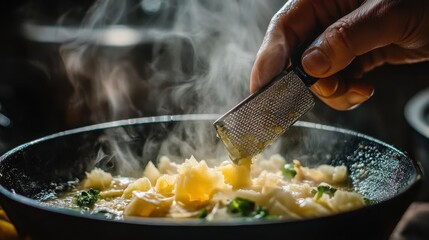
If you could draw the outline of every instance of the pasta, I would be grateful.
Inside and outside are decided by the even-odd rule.
[[[238,217],[288,219],[300,219],[318,217],[356,209],[365,206],[365,199],[361,194],[354,192],[350,184],[346,166],[321,165],[314,168],[302,166],[298,159],[288,163],[281,155],[273,155],[267,159],[260,156],[245,161],[239,165],[234,164],[230,161],[225,161],[216,166],[209,166],[205,160],[197,160],[192,156],[180,164],[175,163],[165,156],[161,157],[157,166],[150,162],[143,171],[141,178],[130,178],[119,176],[114,176],[98,168],[86,173],[86,177],[75,188],[55,199],[47,200],[45,204],[87,211],[91,213],[106,213],[115,218],[122,219],[130,216],[143,217],[192,218],[203,218],[210,221],[233,219]],[[91,200],[91,196],[96,196],[95,202]],[[75,203],[81,200],[81,205]]]

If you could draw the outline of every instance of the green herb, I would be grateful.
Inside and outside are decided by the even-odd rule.
[[[265,218],[265,219],[272,220],[280,219],[281,217],[280,216],[272,215],[267,215]]]
[[[283,169],[283,173],[284,177],[288,180],[290,180],[295,177],[295,176],[297,173],[295,169],[293,164],[290,164],[288,163],[284,165]]]
[[[311,191],[314,195],[315,193],[316,200],[320,199],[323,195],[323,193],[327,193],[328,195],[332,197],[337,190],[338,189],[325,185],[320,185],[317,187],[317,191],[316,189],[314,189]]]
[[[275,217],[270,215],[269,214],[267,210],[251,201],[243,198],[237,197],[227,203],[227,209],[230,214],[236,215],[242,217],[248,217],[258,219],[264,218],[265,219],[275,219]]]
[[[254,218],[267,218],[269,216],[268,211],[263,208],[262,207],[258,205],[255,210],[255,214]]]
[[[250,216],[252,212],[254,212],[256,205],[254,202],[249,200],[237,197],[236,197],[228,203],[227,208],[230,213],[238,215],[243,216],[243,217]]]
[[[83,191],[79,194],[75,196],[75,200],[76,204],[80,207],[86,207],[90,208],[90,207],[94,206],[95,202],[99,199],[99,195],[100,191],[96,189],[92,189],[92,188],[87,191]]]
[[[204,209],[201,209],[197,215],[197,218],[202,218],[200,219],[206,218],[207,214],[208,216],[208,210],[206,208],[202,208]]]

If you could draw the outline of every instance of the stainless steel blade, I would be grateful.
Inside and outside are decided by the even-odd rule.
[[[308,87],[294,70],[290,69],[282,73],[268,85],[259,91],[251,95],[214,122],[214,126],[218,136],[226,147],[230,157],[235,163],[239,164],[240,160],[251,158],[262,152],[267,146],[271,144],[294,123],[314,106],[314,101],[313,96]]]

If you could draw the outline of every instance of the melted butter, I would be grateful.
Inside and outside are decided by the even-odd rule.
[[[222,141],[225,146],[232,161],[236,164],[238,164],[239,160],[242,158],[239,149],[236,148],[230,140],[226,132],[226,129],[223,127],[219,125],[215,125],[216,131],[217,129],[217,134],[218,138]]]

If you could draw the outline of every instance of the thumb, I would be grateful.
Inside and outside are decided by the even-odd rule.
[[[343,69],[352,62],[355,57],[368,52],[374,49],[388,45],[394,42],[399,41],[405,29],[405,25],[398,20],[403,19],[397,16],[398,11],[392,11],[393,6],[386,6],[386,1],[377,1],[371,0],[366,2],[354,11],[343,17],[328,27],[307,49],[304,53],[302,59],[302,64],[306,72],[314,77],[325,78],[334,74]]]

